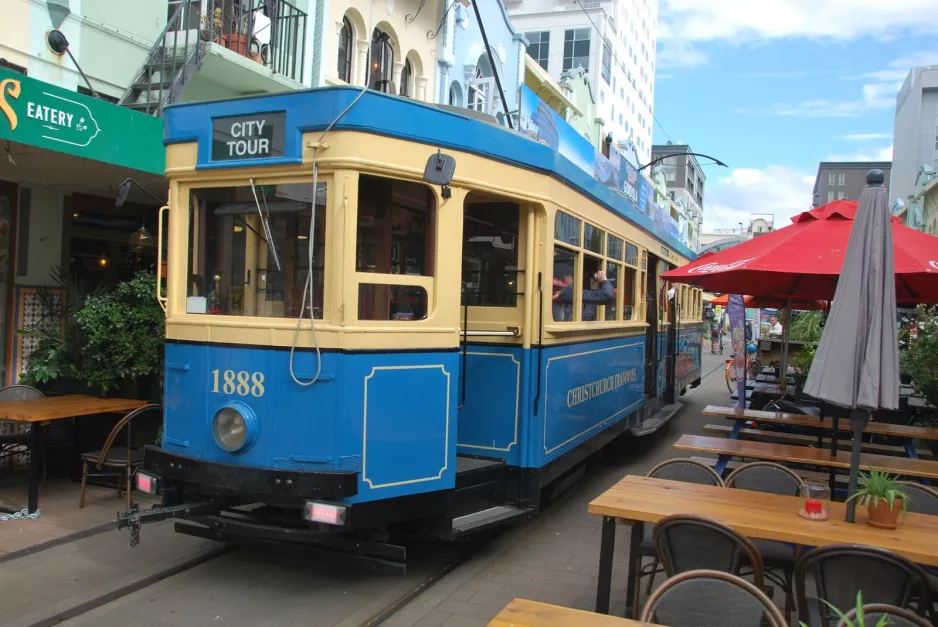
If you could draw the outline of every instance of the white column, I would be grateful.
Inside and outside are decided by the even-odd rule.
[[[428,79],[422,76],[417,76],[419,77],[415,77],[415,96],[417,100],[422,101],[426,101],[426,90]]]
[[[370,49],[370,41],[359,39],[357,42],[357,56],[354,65],[353,83],[359,85],[366,85],[368,81],[369,72],[367,67],[368,53]]]
[[[404,66],[404,62],[394,62],[392,70],[392,84],[388,90],[391,94],[396,94],[400,93],[401,77]]]

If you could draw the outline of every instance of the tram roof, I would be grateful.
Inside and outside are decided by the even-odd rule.
[[[278,94],[269,94],[216,101],[174,104],[164,110],[164,144],[198,142],[197,170],[272,165],[297,164],[302,162],[302,133],[324,130],[359,95],[360,87],[336,86]],[[681,242],[659,228],[629,200],[614,192],[555,150],[520,133],[429,104],[369,90],[358,101],[331,129],[372,133],[470,153],[554,177],[634,224],[686,259],[693,260],[697,255]],[[258,159],[212,161],[213,120],[224,117],[253,115],[284,112],[283,156]]]

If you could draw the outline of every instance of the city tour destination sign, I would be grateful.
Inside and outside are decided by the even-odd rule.
[[[165,152],[162,142],[162,121],[154,117],[36,80],[8,70],[0,70],[0,138],[24,144],[151,173],[163,175],[165,167]]]

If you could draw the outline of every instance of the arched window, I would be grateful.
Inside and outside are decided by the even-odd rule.
[[[337,66],[338,78],[348,83],[351,83],[351,74],[353,46],[353,32],[352,27],[347,17],[343,17],[342,23],[342,27],[339,33],[338,54]]]
[[[488,56],[483,53],[479,59],[472,79],[468,83],[468,98],[467,107],[477,111],[494,115],[494,106],[493,95],[495,90],[494,75]]]
[[[373,33],[371,49],[369,55],[369,77],[368,86],[378,91],[389,93],[392,81],[392,69],[394,61],[394,54],[389,35],[376,28]]]
[[[399,94],[405,97],[413,97],[413,91],[411,86],[413,79],[413,67],[410,59],[406,60],[401,74]]]
[[[457,83],[455,80],[451,85],[448,96],[448,104],[452,106],[462,106],[462,96],[458,81]]]

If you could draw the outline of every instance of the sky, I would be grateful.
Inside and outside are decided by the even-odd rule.
[[[750,213],[774,213],[776,229],[790,224],[790,217],[810,208],[818,161],[891,160],[896,93],[914,65],[938,64],[938,0],[659,0],[659,38],[656,67],[654,143],[687,143],[692,150],[714,156],[730,166],[705,165],[704,233],[714,228],[739,228],[739,221],[748,226]]]

